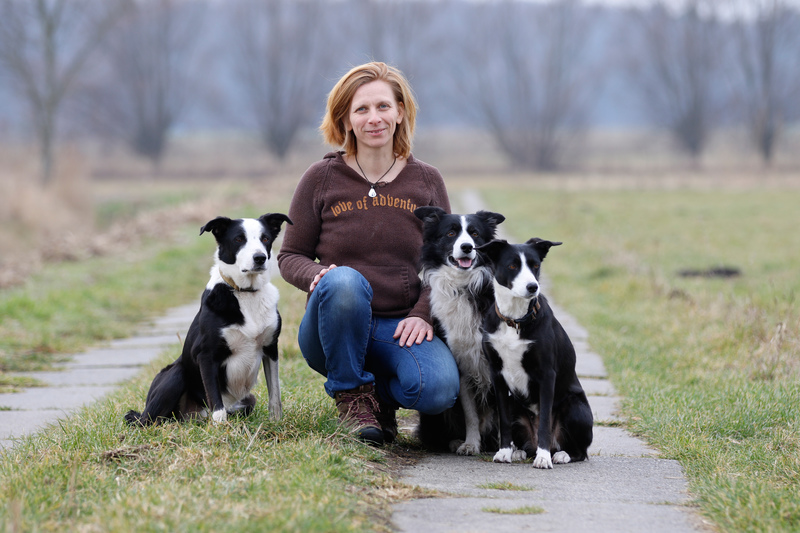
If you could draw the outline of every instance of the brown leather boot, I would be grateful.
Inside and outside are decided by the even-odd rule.
[[[372,383],[349,390],[336,392],[334,397],[339,414],[339,421],[347,427],[360,439],[370,444],[377,445],[382,445],[384,441],[383,429],[376,419],[376,414],[379,410],[378,400]]]

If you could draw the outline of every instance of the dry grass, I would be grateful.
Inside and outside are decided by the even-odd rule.
[[[0,159],[7,162],[0,170],[0,257],[0,287],[20,282],[32,271],[36,270],[42,263],[71,249],[72,242],[84,227],[91,225],[92,208],[89,179],[85,160],[76,149],[64,149],[59,155],[60,164],[52,182],[46,187],[42,186],[39,179],[35,152],[30,148],[14,146],[1,149]]]
[[[68,148],[59,152],[56,176],[48,186],[43,186],[38,178],[35,151],[29,148],[14,146],[0,147],[0,160],[7,162],[0,170],[0,288],[17,285],[39,270],[44,263],[71,261],[120,253],[147,238],[173,239],[170,228],[177,228],[187,223],[197,223],[198,227],[217,215],[238,217],[244,205],[267,205],[269,196],[290,191],[300,171],[286,164],[290,171],[273,166],[271,171],[263,171],[255,181],[248,173],[255,171],[259,157],[250,158],[255,167],[233,164],[230,170],[216,175],[214,165],[199,155],[206,146],[202,143],[193,150],[185,149],[180,160],[186,165],[172,168],[170,177],[155,173],[139,160],[121,158],[118,169],[127,179],[101,179],[94,177],[116,154],[112,150],[100,158],[89,149]],[[99,219],[97,212],[102,205],[129,205],[109,221]],[[193,158],[199,160],[202,167],[192,167]],[[288,181],[282,175],[293,176]]]
[[[285,162],[270,156],[255,138],[241,135],[192,136],[175,140],[158,169],[119,146],[93,142],[65,148],[58,154],[56,174],[51,185],[42,188],[38,178],[37,155],[34,147],[5,144],[0,151],[0,257],[0,288],[19,284],[47,262],[68,261],[116,253],[148,237],[169,238],[163,230],[187,222],[203,222],[219,214],[238,216],[241,205],[264,205],[271,195],[292,190],[302,172],[328,150],[313,132],[305,135]],[[636,189],[676,190],[763,189],[794,189],[800,187],[800,155],[789,148],[800,132],[788,132],[774,166],[766,170],[738,132],[721,135],[700,163],[677,157],[665,136],[642,132],[604,132],[587,135],[563,173],[540,173],[512,170],[489,136],[477,131],[443,131],[421,130],[414,149],[418,158],[439,167],[452,191],[498,180],[532,182],[544,189],[566,191]],[[103,215],[112,205],[124,206],[119,214]]]

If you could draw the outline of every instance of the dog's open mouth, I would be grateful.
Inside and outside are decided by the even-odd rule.
[[[448,259],[452,265],[458,268],[465,269],[470,269],[473,265],[473,260],[468,257],[462,257],[457,259],[451,255]]]

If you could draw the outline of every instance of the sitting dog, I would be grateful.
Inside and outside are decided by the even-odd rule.
[[[477,253],[477,247],[493,239],[498,225],[506,219],[502,214],[485,211],[467,215],[447,214],[442,208],[426,206],[418,208],[413,213],[423,221],[423,244],[421,256],[423,284],[431,289],[430,299],[435,331],[448,345],[458,366],[460,375],[460,402],[440,415],[421,415],[417,435],[426,446],[433,449],[448,449],[460,455],[475,455],[481,453],[482,435],[490,448],[496,446],[497,434],[490,367],[482,352],[482,317],[487,308],[493,303],[491,271],[482,256]]]
[[[210,272],[210,279],[202,295],[200,309],[189,328],[180,357],[158,373],[151,384],[143,413],[129,410],[124,419],[130,425],[146,425],[156,423],[166,418],[186,419],[195,416],[205,417],[211,409],[213,422],[222,422],[235,412],[250,413],[257,402],[251,391],[255,385],[262,360],[268,389],[270,417],[278,420],[282,415],[278,369],[278,339],[281,327],[281,318],[277,310],[278,290],[270,281],[270,261],[272,244],[279,233],[283,222],[292,223],[285,214],[266,214],[256,219],[215,218],[201,228],[200,233],[211,232],[217,240],[215,263]]]
[[[541,291],[539,279],[541,263],[551,247],[563,244],[534,238],[521,245],[513,245],[501,240],[493,241],[479,248],[493,264],[495,302],[484,318],[484,349],[492,367],[500,427],[500,447],[493,460],[498,463],[522,460],[535,453],[533,467],[545,469],[553,468],[553,463],[560,464],[585,460],[592,440],[592,411],[575,371],[576,359],[574,347]]]

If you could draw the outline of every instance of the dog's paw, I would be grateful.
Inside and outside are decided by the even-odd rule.
[[[141,418],[141,413],[131,410],[124,416],[124,420],[128,425],[139,426],[143,425]]]
[[[227,411],[224,409],[219,409],[221,410],[214,411],[212,415],[212,420],[216,423],[221,423],[226,422],[227,418]]]
[[[536,468],[543,469],[553,469],[553,464],[550,451],[539,448],[538,447],[536,456],[532,465]]]
[[[527,454],[524,450],[518,449],[520,450],[515,450],[512,454],[512,461],[515,462],[521,462],[526,460],[527,458]]]
[[[469,442],[465,442],[459,446],[456,451],[457,455],[465,456],[480,455],[480,446],[481,445]]]
[[[280,401],[276,402],[278,403],[270,402],[268,407],[270,418],[272,420],[279,421],[282,417],[282,405]]]
[[[493,462],[502,463],[512,463],[513,457],[515,450],[512,448],[502,448],[497,451],[493,458]]]
[[[571,462],[571,459],[568,453],[564,451],[560,451],[553,454],[552,459],[553,464],[566,464]]]
[[[464,440],[455,439],[450,441],[448,446],[451,453],[457,453],[458,449],[462,446],[464,445]]]

